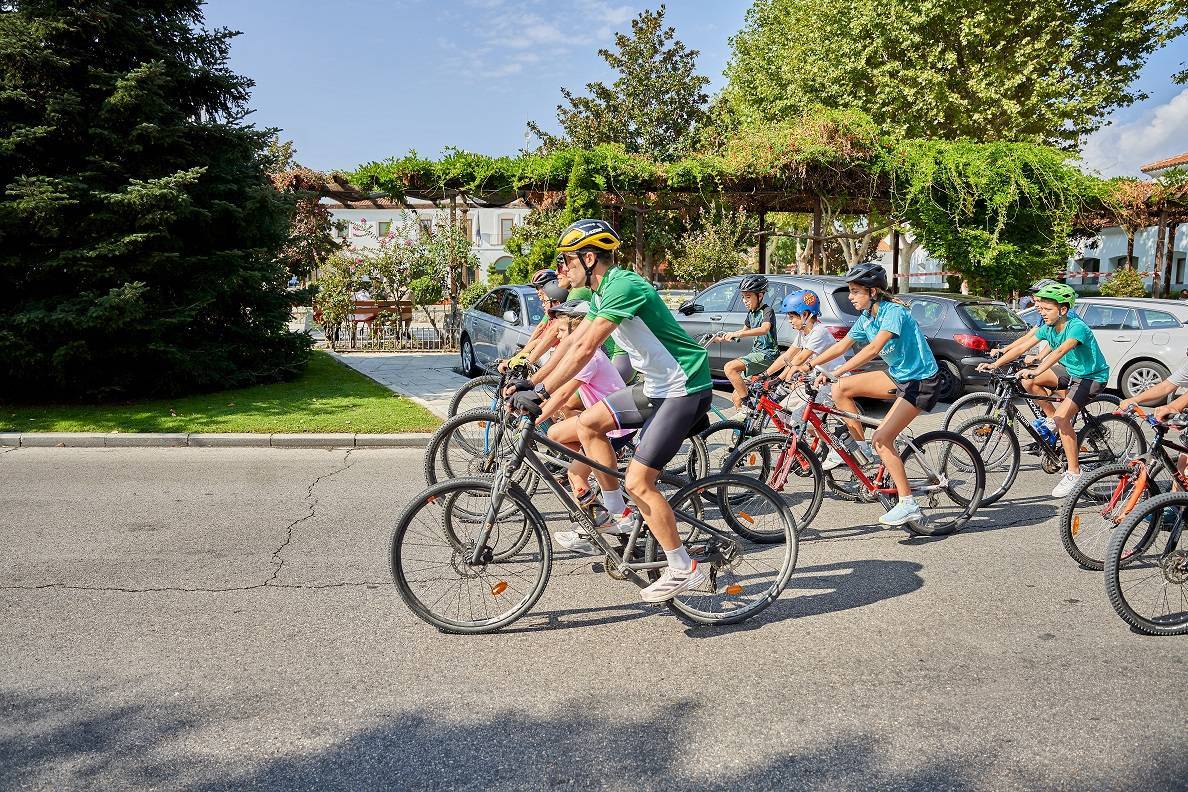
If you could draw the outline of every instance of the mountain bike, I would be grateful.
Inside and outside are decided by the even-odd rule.
[[[987,417],[992,415],[1008,391],[1013,399],[1018,395],[1018,391],[1010,387],[1011,383],[1006,379],[992,376],[997,372],[991,372],[993,387],[989,392],[975,392],[964,395],[952,402],[943,417],[942,428],[950,431],[975,417]],[[1114,411],[1121,399],[1112,393],[1099,392],[1084,409],[1095,416]],[[1013,374],[1028,367],[1024,362],[1016,360],[996,371]]]
[[[1105,555],[1104,571],[1106,594],[1118,615],[1138,631],[1153,635],[1188,635],[1188,543],[1185,536],[1188,519],[1188,492],[1172,492],[1148,499],[1137,506],[1113,533]]]
[[[1013,372],[993,371],[989,373],[995,383],[996,403],[988,415],[969,419],[952,430],[974,443],[986,467],[987,483],[983,504],[988,505],[997,501],[1009,490],[1018,475],[1023,454],[1015,426],[1019,426],[1033,440],[1027,451],[1039,455],[1042,469],[1050,475],[1066,468],[1065,452],[1059,437],[1051,443],[1023,416],[1015,401],[1020,400],[1028,406],[1033,417],[1038,420],[1047,418],[1038,405],[1041,401],[1058,402],[1064,398],[1058,395],[1040,396],[1027,393],[1017,381]],[[1146,451],[1146,439],[1140,427],[1128,417],[1117,414],[1095,415],[1083,407],[1079,408],[1073,425],[1077,428],[1078,462],[1083,469],[1091,470]]]
[[[515,452],[503,460],[492,478],[464,478],[439,483],[416,496],[397,520],[390,550],[392,577],[403,600],[416,615],[444,632],[485,633],[505,627],[528,612],[542,595],[552,570],[552,547],[543,516],[514,479],[524,464],[534,469],[547,488],[561,501],[571,523],[605,554],[604,569],[611,578],[648,586],[667,564],[662,549],[637,513],[630,535],[612,538],[599,533],[591,516],[565,488],[549,477],[535,449],[542,447],[565,458],[579,460],[621,480],[622,475],[535,432],[531,415],[508,415],[502,423],[513,435]],[[695,624],[728,624],[743,621],[762,611],[779,597],[794,570],[798,546],[797,526],[777,495],[760,482],[740,476],[717,475],[686,485],[669,497],[688,554],[709,572],[704,586],[682,593],[666,604],[680,616]],[[742,524],[784,541],[762,544],[751,541],[737,529]]]
[[[746,441],[728,458],[722,472],[754,476],[782,494],[791,490],[794,514],[806,514],[809,518],[798,524],[803,531],[819,509],[824,487],[846,500],[881,504],[888,509],[894,505],[898,490],[881,460],[861,460],[855,456],[857,448],[843,423],[830,432],[823,420],[829,417],[854,419],[868,427],[878,427],[879,421],[817,401],[819,391],[807,378],[802,380],[806,402],[800,419],[787,423],[787,434],[767,433]],[[930,431],[915,438],[908,428],[895,441],[909,479],[912,493],[924,514],[923,519],[907,523],[904,527],[913,534],[934,536],[954,533],[969,521],[981,505],[985,474],[981,459],[970,441],[946,430]],[[820,465],[808,442],[815,441],[838,454],[845,464],[822,475]]]
[[[1058,525],[1063,546],[1071,557],[1084,568],[1099,571],[1103,569],[1107,547],[1113,532],[1144,501],[1152,499],[1169,490],[1170,484],[1161,481],[1165,473],[1183,490],[1188,490],[1188,478],[1178,472],[1174,454],[1188,452],[1188,413],[1182,413],[1161,423],[1135,407],[1128,410],[1140,416],[1153,428],[1154,438],[1151,447],[1139,456],[1120,463],[1104,466],[1086,474],[1063,502],[1058,517]],[[1178,444],[1166,436],[1176,429],[1182,429]]]

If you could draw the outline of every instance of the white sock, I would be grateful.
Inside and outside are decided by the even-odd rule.
[[[914,496],[908,495],[910,496],[900,497],[898,501],[899,505],[912,506],[916,506]]]
[[[626,507],[622,488],[617,488],[609,491],[604,489],[601,494],[603,502],[610,514],[617,515],[622,514]]]
[[[1056,426],[1055,422],[1053,418],[1047,418],[1044,422],[1044,426],[1050,431],[1056,431]]]
[[[692,562],[685,547],[682,543],[676,550],[665,550],[665,554],[668,561],[669,567],[676,571],[686,572],[692,569]]]

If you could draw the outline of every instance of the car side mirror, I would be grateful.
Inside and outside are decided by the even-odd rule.
[[[509,310],[504,312],[503,317],[504,321],[510,324],[519,324],[519,319],[518,315],[513,311]]]
[[[704,311],[704,306],[701,305],[692,300],[687,300],[678,307],[678,311],[684,315],[690,316],[696,313]]]

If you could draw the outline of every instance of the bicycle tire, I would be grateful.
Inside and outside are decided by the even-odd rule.
[[[738,534],[739,540],[723,552],[727,555],[734,553],[732,563],[728,563],[716,551],[717,538],[694,531],[695,538],[688,550],[693,559],[710,566],[707,587],[712,584],[712,589],[685,592],[668,601],[668,607],[687,621],[700,625],[722,625],[738,623],[754,616],[772,604],[782,593],[795,568],[798,550],[798,527],[783,505],[780,496],[762,483],[747,477],[730,474],[717,474],[683,488],[668,499],[677,514],[678,527],[682,524],[683,503],[695,504],[703,510],[701,519],[707,524],[719,518],[725,525],[715,525],[724,533],[737,533],[731,526],[746,520],[757,522],[758,509],[743,516],[727,504],[739,499],[732,492],[741,489],[750,491],[742,499],[756,505],[762,500],[765,510],[761,515],[773,525],[782,525],[785,538],[783,543],[755,543]],[[654,562],[663,551],[649,532],[645,546],[645,561]],[[762,582],[758,580],[760,568],[767,568],[769,580]],[[733,570],[745,565],[749,568],[746,577],[740,576]],[[654,580],[660,573],[653,569],[648,576]],[[748,604],[737,606],[742,597],[749,598]],[[726,584],[718,586],[718,578],[725,578]],[[721,605],[722,611],[706,609]]]
[[[1125,416],[1109,414],[1097,416],[1091,414],[1089,418],[1077,433],[1078,461],[1081,466],[1091,470],[1145,453],[1147,449],[1146,437],[1136,422]]]
[[[1111,604],[1120,617],[1138,631],[1148,634],[1164,636],[1188,634],[1188,552],[1185,547],[1184,524],[1188,519],[1188,492],[1172,492],[1150,499],[1137,509],[1113,532],[1105,558],[1104,573],[1106,592]],[[1139,600],[1154,604],[1161,600],[1168,608],[1158,619],[1142,614],[1138,607]],[[1164,524],[1166,507],[1178,508],[1179,527]],[[1136,531],[1142,532],[1135,544],[1144,549],[1135,552],[1129,541]],[[1179,537],[1177,547],[1168,547],[1174,530],[1178,530]]]
[[[953,423],[965,423],[975,417],[988,417],[998,399],[993,393],[981,392],[974,392],[962,396],[952,402],[944,415],[941,428],[949,432]]]
[[[491,481],[501,461],[513,452],[513,443],[509,435],[502,434],[500,417],[492,411],[478,409],[455,416],[441,425],[430,438],[423,463],[423,471],[428,487],[456,478],[481,478]],[[540,488],[539,476],[530,466],[523,465],[512,480],[532,498]],[[489,429],[495,435],[483,441],[487,447],[465,436],[465,429],[472,424],[479,424],[484,434]]]
[[[986,479],[985,489],[980,506],[992,505],[1007,493],[1016,479],[1021,466],[1021,451],[1018,439],[1012,427],[993,417],[971,418],[952,432],[973,442],[983,461]],[[1003,471],[1001,476],[996,475],[999,471]]]
[[[1063,547],[1071,558],[1083,568],[1095,571],[1103,570],[1107,549],[1113,532],[1138,505],[1161,494],[1161,487],[1155,479],[1149,477],[1144,488],[1146,492],[1128,510],[1127,505],[1133,493],[1135,466],[1131,463],[1115,463],[1089,471],[1062,502],[1058,515],[1058,528]],[[1120,479],[1125,476],[1126,480],[1106,484],[1108,479]]]
[[[773,466],[782,458],[784,446],[791,440],[789,436],[777,433],[767,433],[746,440],[725,460],[721,473],[749,476],[766,484],[779,494],[795,520],[800,531],[805,530],[818,513],[823,499],[824,489],[824,475],[819,459],[802,440],[798,440],[796,446],[800,471],[787,473],[784,481],[771,481],[773,474],[777,473]],[[801,482],[807,479],[813,483],[807,497],[793,499],[786,489],[788,483]],[[779,541],[780,537],[758,533],[741,524],[734,528],[739,533],[754,542]]]
[[[499,561],[499,548],[487,544],[492,557],[476,569],[466,561],[474,545],[458,547],[448,536],[442,544],[436,544],[449,509],[466,493],[489,499],[492,495],[493,481],[475,478],[447,481],[427,489],[414,498],[397,519],[390,546],[390,566],[394,582],[402,599],[415,615],[444,632],[470,634],[493,632],[513,622],[529,610],[539,599],[551,574],[552,546],[543,519],[525,492],[510,482],[505,496],[528,524],[536,546]],[[487,605],[487,598],[497,601],[509,591],[520,596],[505,610],[493,615]],[[477,601],[484,605],[484,618],[462,618],[463,594],[472,612]],[[520,583],[521,588],[509,582],[509,577],[522,581],[522,576],[514,573],[517,567],[530,566],[536,570],[533,578]],[[433,586],[433,592],[445,591],[430,602],[415,589],[421,582]],[[450,617],[449,605],[457,602],[458,617]],[[430,564],[425,569],[407,569],[409,564]],[[471,505],[469,512],[478,512],[478,506]],[[449,597],[457,586],[456,598]]]
[[[736,420],[726,420],[713,423],[697,435],[702,441],[707,452],[708,472],[713,473],[721,472],[726,459],[748,438],[744,436],[744,422]]]
[[[904,524],[905,528],[916,535],[927,536],[942,536],[956,532],[970,520],[980,506],[985,484],[984,466],[975,446],[965,438],[943,429],[925,433],[913,439],[913,445],[902,449],[900,455],[910,480],[914,477],[909,466],[917,455],[916,449],[920,449],[921,461],[914,463],[922,466],[921,472],[931,471],[946,477],[950,465],[954,466],[953,472],[962,475],[950,479],[950,486],[943,490],[915,496],[917,503],[926,514],[923,521]],[[941,506],[940,497],[942,492],[960,509],[938,512],[934,510]],[[959,493],[952,487],[952,482],[966,483],[972,473],[974,482],[968,493]],[[935,447],[936,463],[929,462],[923,454],[930,447]],[[929,486],[934,486],[940,482],[930,482]]]
[[[498,411],[498,405],[499,401],[497,391],[501,378],[498,374],[489,374],[473,378],[461,386],[451,399],[447,409],[447,418],[475,409],[484,409]],[[491,398],[484,403],[481,396],[476,397],[475,390],[490,394]]]

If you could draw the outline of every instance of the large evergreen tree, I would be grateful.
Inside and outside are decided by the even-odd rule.
[[[268,132],[244,123],[251,81],[231,72],[227,64],[231,31],[205,29],[200,0],[161,0],[152,4],[120,0],[4,0],[0,10],[0,398],[110,398],[231,387],[290,376],[302,369],[310,340],[285,328],[291,307],[286,270],[276,254],[288,235],[293,202],[269,183]]]

